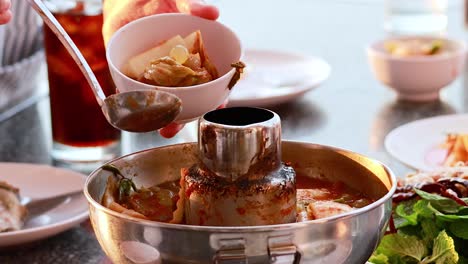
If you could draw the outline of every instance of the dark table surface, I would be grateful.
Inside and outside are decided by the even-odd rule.
[[[424,103],[413,103],[398,101],[394,93],[375,80],[370,72],[364,50],[366,44],[386,36],[383,29],[384,11],[384,0],[357,0],[325,1],[311,0],[277,1],[259,0],[255,1],[241,0],[235,1],[220,0],[212,2],[220,7],[221,13],[220,20],[234,29],[238,33],[246,48],[268,49],[292,51],[323,58],[332,66],[332,74],[324,84],[297,100],[270,108],[282,117],[283,139],[303,141],[339,147],[364,154],[384,162],[399,176],[413,171],[387,154],[382,143],[385,137],[393,128],[414,120],[439,115],[466,112],[468,105],[468,72],[442,91],[441,100]],[[51,139],[48,95],[43,92],[19,106],[20,111],[9,118],[11,112],[0,113],[0,161],[52,164],[50,153]],[[81,263],[108,263],[95,237],[90,225],[87,221],[65,232],[40,242],[20,247],[0,250],[0,263]],[[147,148],[186,141],[194,133],[195,125],[191,124],[174,139],[166,140],[155,133],[141,134],[123,133],[123,152],[128,153]],[[461,1],[450,1],[448,35],[464,41],[468,36],[463,21],[463,6]],[[47,85],[45,70],[39,72],[37,88],[44,90]]]

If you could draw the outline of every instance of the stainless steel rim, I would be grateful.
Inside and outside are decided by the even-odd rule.
[[[88,186],[91,181],[97,174],[100,169],[99,167],[91,173],[88,177],[85,183],[84,193],[88,201],[89,205],[99,210],[116,217],[124,219],[130,222],[143,224],[147,226],[172,229],[194,231],[214,232],[223,233],[241,232],[287,230],[301,227],[305,227],[311,224],[320,223],[329,223],[363,214],[374,209],[391,200],[392,197],[396,189],[397,182],[394,174],[386,165],[381,162],[371,158],[367,158],[367,159],[380,165],[387,173],[392,186],[385,195],[370,205],[354,210],[348,213],[338,215],[326,218],[295,223],[272,225],[253,226],[241,227],[228,227],[206,226],[195,226],[180,224],[172,224],[134,218],[116,212],[103,206],[97,201],[93,199],[88,191]],[[319,148],[327,148],[336,151],[359,155],[358,153],[339,148],[326,146],[318,144],[313,144],[309,142],[293,141],[284,140],[281,142],[292,144],[305,144],[312,145]],[[117,160],[130,156],[162,148],[169,147],[167,146],[163,146],[144,150],[125,155],[107,162],[106,164],[110,164]],[[172,146],[178,146],[196,144],[196,142],[191,142],[189,143],[182,143],[171,145]]]

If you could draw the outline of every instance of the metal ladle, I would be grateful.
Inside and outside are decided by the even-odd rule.
[[[48,9],[42,2],[42,0],[27,0],[30,4],[55,34],[71,55],[85,76],[105,117],[110,124],[119,129],[132,132],[147,132],[159,129],[174,121],[182,109],[181,100],[176,96],[167,92],[156,90],[147,90],[133,91],[115,94],[106,97],[99,83],[87,62],[77,47],[63,28]]]

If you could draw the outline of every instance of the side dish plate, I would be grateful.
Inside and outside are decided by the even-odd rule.
[[[79,173],[46,165],[19,163],[0,163],[0,180],[5,181],[20,189],[20,195],[30,197],[34,199],[48,197],[83,189],[86,176]],[[88,217],[88,206],[84,195],[75,196],[69,198],[56,207],[40,215],[31,218],[27,220],[23,229],[16,231],[0,233],[0,248],[14,246],[46,238],[57,234],[69,229],[87,219]]]
[[[229,98],[229,106],[247,106],[264,107],[276,105],[290,101],[299,98],[307,92],[317,87],[329,78],[331,71],[331,66],[321,58],[304,56],[304,55],[280,51],[256,50],[246,50],[242,59],[247,66],[244,70],[244,75],[233,89]]]
[[[425,171],[432,170],[441,167],[447,152],[440,146],[445,140],[447,133],[468,133],[468,114],[455,114],[453,115],[446,115],[423,119],[406,124],[391,131],[387,136],[385,140],[385,148],[391,155],[403,163],[412,168]]]

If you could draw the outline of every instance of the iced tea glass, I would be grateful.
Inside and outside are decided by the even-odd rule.
[[[122,133],[110,125],[106,120],[84,76],[75,62],[62,44],[50,29],[44,24],[44,39],[48,73],[53,144],[51,153],[53,158],[59,165],[63,164],[75,166],[83,166],[91,164],[98,164],[120,155],[121,149],[120,138]],[[115,92],[115,87],[110,74],[105,55],[105,48],[102,35],[102,24],[103,20],[101,0],[44,0],[45,3],[70,36],[80,50],[92,69],[104,91],[107,96]]]
[[[384,26],[387,32],[396,35],[443,35],[446,33],[448,22],[447,7],[448,9],[448,0],[385,0],[385,22]]]

